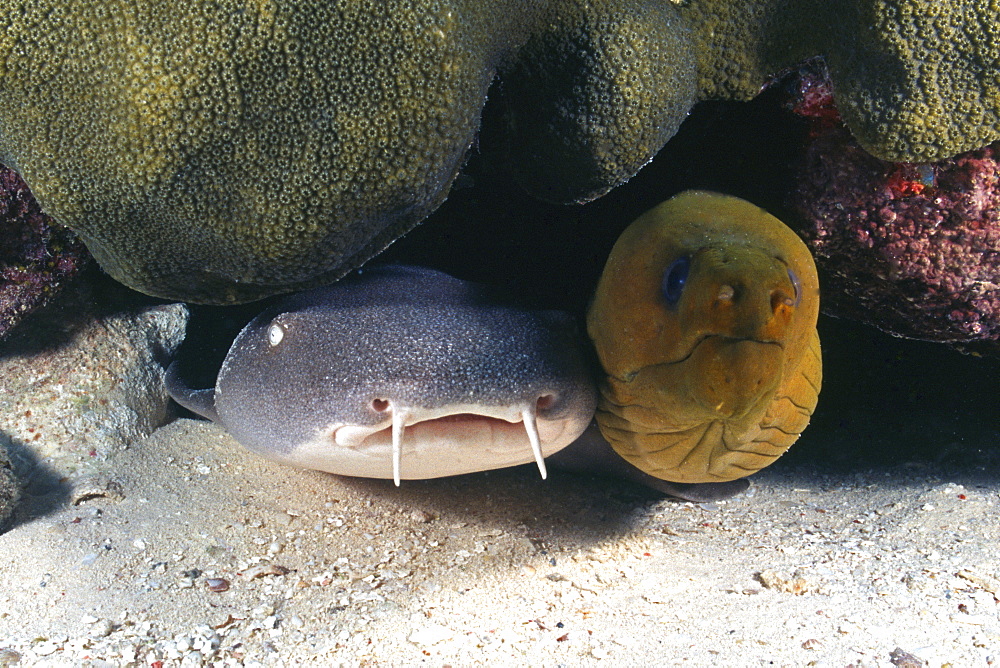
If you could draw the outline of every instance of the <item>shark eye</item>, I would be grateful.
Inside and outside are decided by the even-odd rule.
[[[689,274],[690,266],[690,258],[687,256],[682,256],[674,261],[668,268],[664,274],[661,285],[661,290],[664,297],[668,304],[672,306],[676,304],[680,299]]]
[[[277,323],[272,323],[268,329],[267,335],[269,344],[273,347],[278,345],[283,340],[285,333],[284,327]]]
[[[793,306],[798,306],[801,300],[802,289],[800,280],[795,272],[790,267],[788,270],[788,276],[794,288],[795,293]]]

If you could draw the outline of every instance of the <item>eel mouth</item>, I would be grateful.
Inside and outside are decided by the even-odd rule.
[[[534,459],[543,480],[547,477],[544,456],[564,447],[577,436],[573,417],[548,417],[549,410],[559,401],[553,394],[544,394],[532,401],[503,405],[453,404],[435,408],[402,405],[390,399],[377,398],[371,401],[371,408],[384,418],[374,425],[337,424],[328,429],[328,438],[338,446],[360,451],[391,450],[393,482],[400,485],[403,453],[433,443],[442,448],[467,446],[475,443],[484,453],[502,449],[525,452],[530,447],[531,459],[520,456],[521,461]]]
[[[676,360],[664,362],[666,364],[678,364],[686,361],[696,354],[703,345],[710,345],[725,346],[746,343],[758,344],[762,346],[767,346],[772,345],[783,349],[783,341],[775,339],[774,340],[743,336],[735,336],[724,334],[704,334],[697,338],[692,344],[684,356]]]
[[[630,383],[640,374],[648,369],[658,367],[668,367],[680,365],[688,362],[697,354],[709,346],[724,347],[747,343],[757,344],[761,346],[775,346],[780,350],[784,350],[784,342],[780,340],[772,340],[749,337],[740,337],[723,334],[703,334],[694,340],[682,356],[675,359],[661,361],[638,368],[632,369],[621,375],[610,376],[622,383]]]

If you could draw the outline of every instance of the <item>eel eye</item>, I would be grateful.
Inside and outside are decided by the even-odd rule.
[[[682,256],[674,261],[665,272],[662,280],[661,289],[662,293],[668,304],[675,305],[680,299],[689,274],[690,266],[690,258],[687,256]]]
[[[788,270],[788,276],[794,288],[794,301],[793,306],[797,307],[801,301],[802,289],[800,280],[795,272],[790,267]]]
[[[273,347],[278,345],[284,339],[285,332],[284,328],[278,323],[272,323],[269,328],[267,333],[269,345]]]

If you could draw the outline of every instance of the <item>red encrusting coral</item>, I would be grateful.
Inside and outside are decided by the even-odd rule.
[[[87,263],[90,257],[82,243],[71,231],[55,223],[43,213],[27,186],[17,173],[0,164],[0,339],[4,338],[24,316],[48,302],[64,283],[79,273]]]
[[[823,60],[819,58],[814,58],[803,63],[801,67],[789,73],[772,83],[782,83],[789,96],[785,106],[791,112],[810,121],[809,128],[810,136],[814,138],[838,126],[843,126],[843,122],[833,98],[833,87]]]
[[[796,86],[800,92],[787,106],[810,120],[811,126],[791,204],[805,222],[803,234],[814,253],[822,274],[824,311],[858,319],[900,336],[939,341],[962,342],[1000,340],[1000,142],[933,164],[891,163],[873,157],[861,148],[841,123],[831,123],[830,113],[813,114],[812,110],[828,108],[833,99],[823,100],[822,71],[811,67],[800,71]]]

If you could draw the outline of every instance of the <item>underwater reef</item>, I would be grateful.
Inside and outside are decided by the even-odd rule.
[[[1000,139],[1000,117],[996,94],[1000,91],[1000,6],[985,0],[844,0],[836,3],[819,0],[682,0],[679,11],[692,26],[699,64],[699,99],[751,99],[770,75],[814,56],[824,56],[836,93],[836,103],[846,124],[865,150],[885,160],[919,162],[937,161]]]
[[[67,282],[79,274],[89,263],[90,257],[83,245],[72,232],[56,224],[44,214],[21,178],[11,170],[0,164],[0,340],[4,339],[25,316],[48,303]]]
[[[826,55],[842,116],[862,147],[885,160],[935,161],[1000,140],[998,8],[986,0],[846,0],[834,4],[817,0],[635,0],[470,2],[466,0],[214,1],[181,4],[144,0],[123,5],[105,0],[2,0],[0,9],[0,159],[24,177],[48,214],[75,231],[104,269],[123,283],[148,294],[205,303],[236,303],[335,280],[411,229],[442,203],[475,141],[488,91],[494,90],[507,118],[506,151],[512,172],[533,194],[554,202],[588,202],[627,180],[658,152],[699,100],[752,98],[771,75],[810,56]]]
[[[792,206],[806,224],[801,232],[814,253],[824,279],[824,311],[859,320],[899,336],[952,343],[1000,340],[1000,142],[933,163],[889,162],[869,155],[839,119],[824,71],[814,63],[802,69],[791,85],[798,93],[792,104],[793,110],[810,120],[810,132],[792,192]]]

